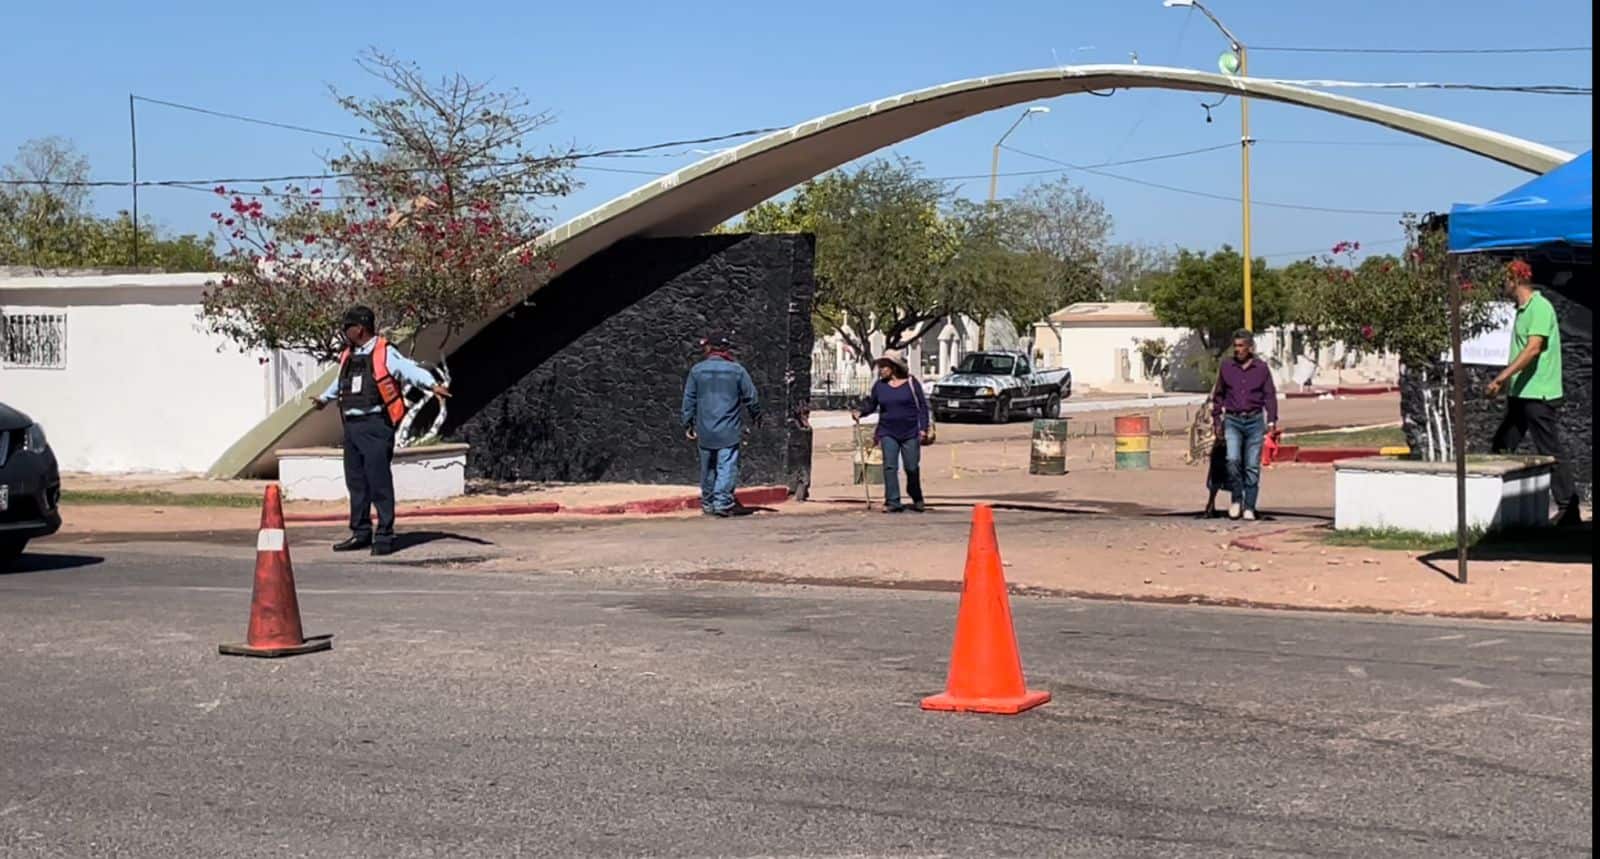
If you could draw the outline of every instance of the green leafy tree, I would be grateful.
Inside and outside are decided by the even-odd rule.
[[[93,215],[88,192],[89,162],[70,142],[56,136],[28,141],[21,145],[14,160],[0,169],[0,258],[0,264],[50,268],[105,268],[133,266],[134,228],[127,211],[109,219]],[[142,219],[138,227],[139,266],[168,271],[213,271],[218,264],[209,242],[195,235],[162,236],[150,220]]]
[[[1104,288],[1101,264],[1108,251],[1113,221],[1103,203],[1064,177],[1052,182],[1031,184],[1004,206],[1013,213],[1009,219],[1015,226],[1015,249],[1037,255],[1049,263],[1048,277],[1053,293],[1048,301],[1052,305],[1042,314],[1013,318],[1020,329],[1071,303],[1102,299]]]
[[[1210,254],[1179,250],[1171,271],[1155,279],[1150,288],[1148,299],[1156,316],[1163,324],[1193,330],[1211,356],[1220,355],[1231,341],[1232,334],[1243,324],[1243,305],[1242,256],[1228,246]],[[1269,269],[1263,259],[1256,259],[1252,265],[1252,308],[1254,325],[1258,332],[1288,323],[1291,305],[1278,271]]]
[[[1035,212],[1009,203],[980,204],[957,200],[946,219],[953,235],[954,253],[941,272],[948,307],[974,319],[978,324],[980,349],[985,343],[988,322],[996,318],[1010,319],[1019,334],[1060,307],[1078,277],[1085,276],[1048,251],[1034,247],[1027,232],[1036,226]]]
[[[820,331],[838,333],[864,361],[870,359],[870,335],[882,332],[889,348],[900,348],[918,339],[955,312],[943,270],[955,254],[956,237],[939,212],[945,195],[940,184],[922,176],[920,165],[911,161],[878,159],[853,172],[838,171],[803,183],[789,199],[762,203],[746,213],[740,228],[756,233],[803,232],[814,234],[817,240],[815,317]]]
[[[226,245],[226,279],[205,296],[203,311],[213,330],[248,348],[284,348],[330,358],[342,348],[338,319],[348,305],[371,305],[390,328],[402,336],[438,331],[442,346],[462,328],[511,304],[535,281],[550,275],[531,243],[546,223],[537,206],[571,191],[571,153],[536,155],[526,150],[528,137],[550,123],[548,115],[529,111],[527,100],[515,91],[496,91],[458,75],[431,80],[413,64],[370,52],[359,63],[389,90],[378,97],[335,96],[377,144],[352,146],[328,163],[330,173],[344,177],[337,188],[291,186],[251,192],[221,187],[215,190],[228,207],[212,216]]]
[[[1115,301],[1146,301],[1156,282],[1171,271],[1174,263],[1174,254],[1168,249],[1155,246],[1128,243],[1111,245],[1100,256],[1098,268],[1103,297]]]
[[[1409,244],[1403,256],[1371,256],[1356,262],[1359,243],[1341,242],[1319,261],[1307,261],[1295,270],[1296,314],[1320,343],[1342,343],[1349,351],[1396,354],[1407,367],[1428,368],[1451,347],[1450,306],[1452,295],[1451,269],[1444,230],[1424,230],[1414,216],[1403,221]],[[1468,339],[1490,328],[1496,303],[1503,296],[1505,269],[1493,260],[1467,256],[1457,261],[1457,276],[1462,280],[1462,335]]]

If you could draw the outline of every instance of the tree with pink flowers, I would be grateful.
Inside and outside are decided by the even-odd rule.
[[[1414,217],[1403,222],[1409,241],[1403,256],[1373,255],[1357,261],[1359,242],[1338,242],[1328,255],[1310,265],[1293,266],[1284,271],[1291,276],[1288,288],[1293,297],[1295,321],[1306,327],[1318,342],[1343,344],[1348,351],[1396,354],[1407,367],[1427,368],[1451,347],[1450,306],[1452,288],[1450,263],[1443,230],[1425,230]],[[1495,301],[1502,298],[1503,268],[1489,261],[1469,258],[1460,260],[1454,275],[1462,284],[1463,337],[1471,338],[1491,326]]]
[[[346,308],[357,303],[372,306],[392,336],[438,336],[442,347],[465,326],[503,310],[552,273],[532,241],[547,225],[538,204],[570,193],[572,152],[533,154],[529,137],[552,122],[547,114],[532,111],[517,91],[495,91],[456,74],[432,80],[413,64],[373,51],[357,62],[389,91],[371,98],[334,93],[340,105],[361,123],[361,139],[327,161],[327,181],[298,180],[252,189],[219,186],[214,189],[223,207],[211,216],[223,244],[224,279],[204,296],[203,315],[212,329],[246,348],[286,349],[330,359],[344,346],[337,321]]]

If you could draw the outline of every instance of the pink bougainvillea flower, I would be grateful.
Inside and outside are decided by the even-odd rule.
[[[1369,325],[1364,325],[1361,330],[1363,338],[1367,340],[1372,340],[1375,334],[1375,330],[1373,326]]]

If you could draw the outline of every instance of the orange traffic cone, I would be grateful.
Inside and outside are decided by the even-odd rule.
[[[303,634],[291,564],[285,536],[280,488],[276,483],[266,487],[259,535],[250,615],[246,644],[223,644],[218,646],[221,654],[271,658],[296,655],[331,649],[331,634],[308,639]]]
[[[1009,608],[1008,593],[997,543],[992,509],[984,504],[975,508],[946,692],[923,699],[920,706],[926,710],[1016,714],[1049,701],[1051,693],[1026,689]]]

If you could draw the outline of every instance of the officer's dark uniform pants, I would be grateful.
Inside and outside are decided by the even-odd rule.
[[[343,458],[345,476],[350,502],[350,530],[358,537],[371,536],[373,532],[370,519],[372,508],[376,506],[378,518],[376,540],[381,543],[392,539],[395,514],[395,497],[391,467],[396,431],[381,414],[360,417],[348,416],[344,417]]]

